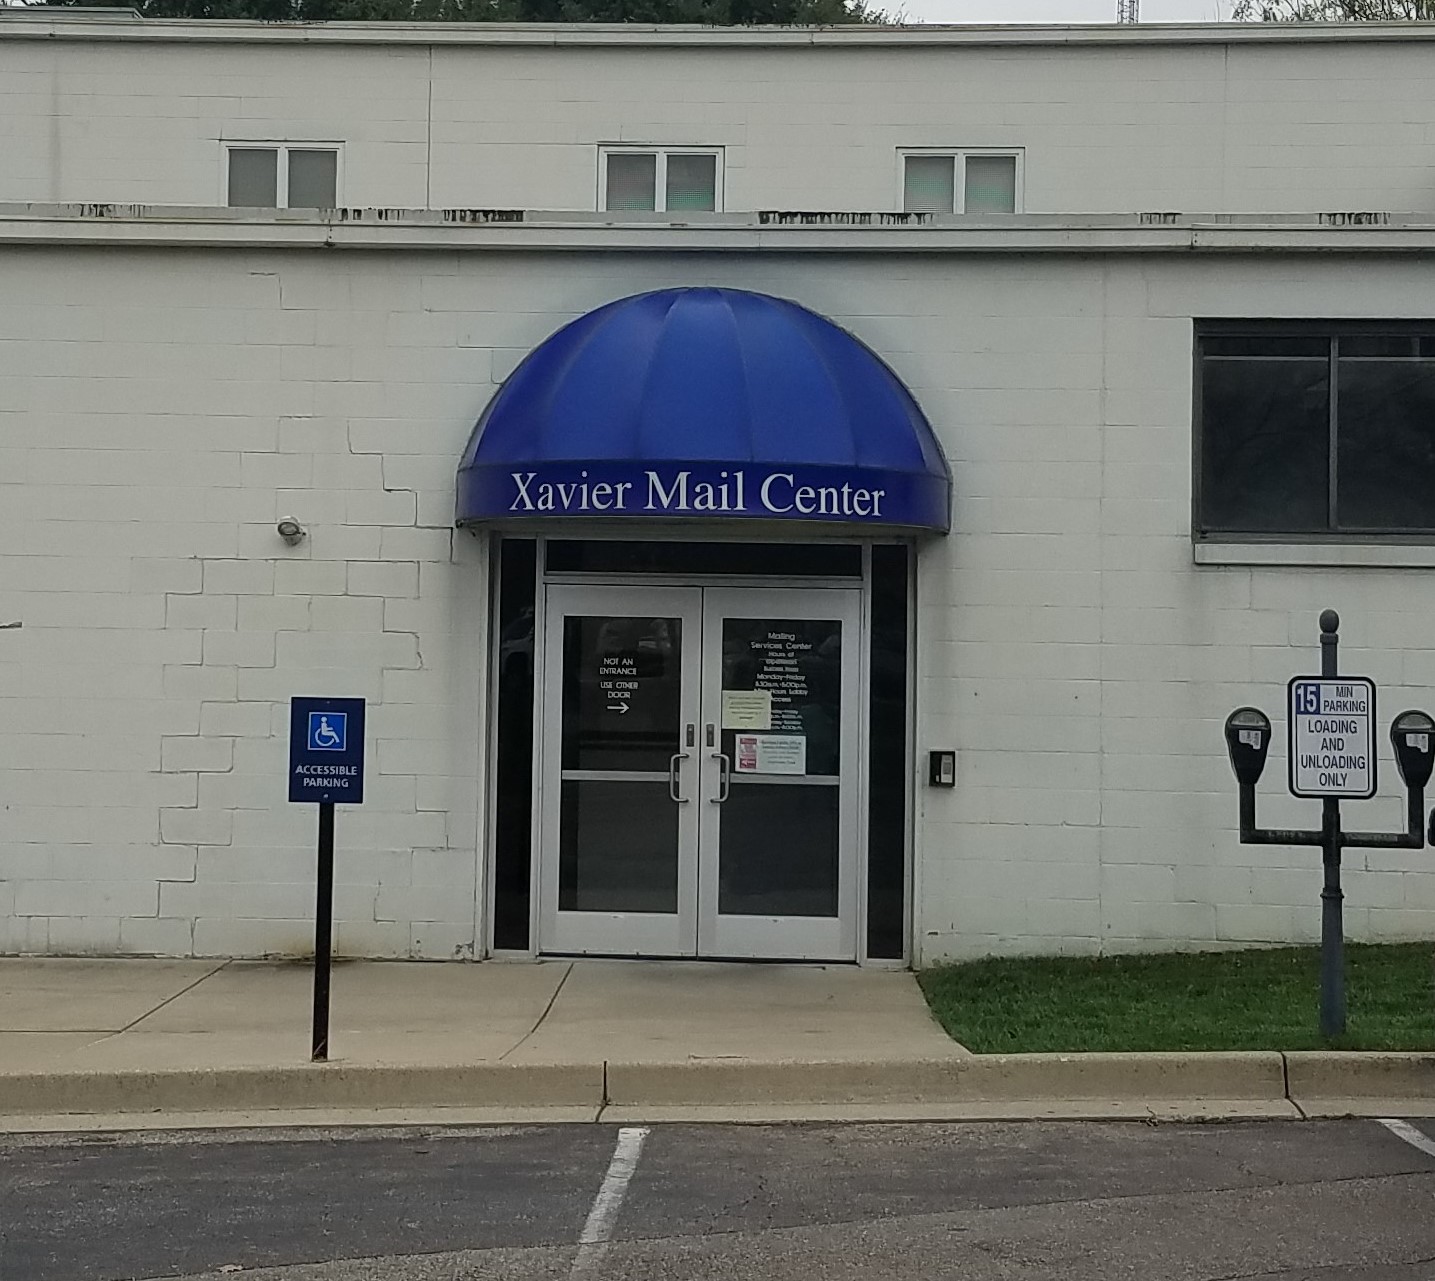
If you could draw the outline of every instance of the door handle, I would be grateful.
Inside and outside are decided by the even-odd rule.
[[[681,752],[673,755],[670,759],[668,784],[670,799],[677,804],[687,804],[689,798],[682,797],[679,793],[679,774],[681,762],[688,759],[688,753]]]
[[[719,794],[711,799],[713,804],[721,804],[727,801],[730,793],[731,763],[730,758],[724,752],[714,752],[712,758],[720,762]]]

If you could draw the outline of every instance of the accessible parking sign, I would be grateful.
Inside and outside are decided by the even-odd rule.
[[[1297,676],[1290,681],[1288,706],[1290,791],[1293,796],[1311,798],[1369,799],[1376,793],[1376,758],[1374,750],[1375,685],[1369,678]]]
[[[294,802],[359,804],[363,799],[365,701],[361,699],[293,698],[291,702],[289,801]]]

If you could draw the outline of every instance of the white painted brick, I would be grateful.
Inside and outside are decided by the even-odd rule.
[[[7,859],[0,914],[30,892],[35,913],[0,922],[0,948],[303,954],[311,945],[313,813],[282,801],[288,699],[297,692],[371,698],[370,800],[351,820],[340,945],[381,955],[452,956],[470,948],[480,826],[485,543],[449,532],[454,464],[498,377],[565,320],[628,292],[703,280],[782,293],[817,307],[873,345],[914,386],[955,467],[957,533],[920,549],[918,744],[959,748],[959,787],[950,796],[919,789],[922,957],[1243,943],[1313,937],[1318,873],[1307,851],[1240,846],[1219,724],[1238,701],[1278,711],[1285,677],[1315,660],[1313,617],[1327,603],[1346,614],[1346,659],[1380,678],[1384,708],[1424,704],[1435,679],[1423,570],[1194,567],[1190,541],[1190,319],[1204,315],[1426,315],[1435,272],[1412,260],[1214,259],[959,256],[821,262],[796,255],[544,259],[526,255],[347,255],[186,252],[182,261],[118,246],[76,270],[64,255],[34,248],[0,261],[0,622],[24,618],[23,633],[0,632],[0,745]],[[667,128],[728,141],[729,195],[751,207],[894,201],[896,147],[950,141],[951,92],[960,92],[965,131],[1023,133],[1030,208],[1302,209],[1344,201],[1411,209],[1427,195],[1428,79],[1401,46],[1182,47],[1022,52],[1043,75],[1011,76],[1011,60],[973,51],[956,83],[934,57],[897,99],[876,78],[833,77],[857,54],[768,51],[790,74],[754,77],[741,50],[690,56]],[[217,50],[176,45],[160,91],[70,106],[96,141],[61,158],[56,181],[106,183],[95,198],[214,201],[219,186],[210,101],[242,96],[266,130],[329,124],[350,139],[346,176],[380,205],[399,192],[455,203],[591,203],[596,142],[662,123],[613,92],[671,56],[661,51],[438,51],[434,69],[433,172],[425,172],[428,54],[369,76],[318,41],[283,54],[332,71],[300,106],[267,71],[212,77]],[[1351,934],[1415,938],[1435,933],[1435,881],[1414,852],[1350,864]],[[1280,744],[1261,801],[1265,821],[1306,824],[1310,809],[1279,795]],[[49,899],[96,878],[145,904]],[[296,549],[279,544],[272,522],[292,509],[311,531]],[[1222,111],[1244,144],[1221,143],[1191,120]],[[0,84],[30,53],[28,41],[3,43]],[[1370,825],[1398,822],[1392,776]],[[1370,162],[1331,165],[1336,141]],[[83,765],[84,805],[64,764]]]
[[[452,547],[455,531],[449,528],[429,528],[389,526],[381,529],[380,547],[382,560],[391,561],[428,561],[447,562],[452,559]],[[452,460],[443,459],[446,465]]]
[[[163,689],[166,697],[197,702],[208,700],[219,701],[236,699],[237,693],[237,676],[235,668],[196,665],[166,665],[163,670]]]
[[[139,593],[197,593],[203,589],[203,562],[197,558],[186,559],[141,557],[131,561],[128,577],[130,590]]]
[[[384,631],[385,601],[369,596],[318,596],[313,598],[310,613],[312,629],[317,633],[344,632],[377,633]]]
[[[473,960],[475,953],[474,923],[470,921],[467,925],[460,923],[434,922],[415,922],[410,929],[410,955],[417,958],[440,960]]]
[[[21,916],[86,917],[154,916],[156,911],[157,895],[155,884],[142,881],[114,881],[93,879],[85,881],[65,880],[57,881],[36,880],[15,886],[15,913]]]
[[[281,561],[274,566],[274,592],[285,595],[344,595],[346,588],[346,564],[342,561]]]
[[[204,589],[206,593],[227,593],[235,595],[257,595],[270,594],[275,591],[276,569],[272,562],[256,560],[211,560],[204,561]]]
[[[311,598],[306,595],[277,595],[239,598],[237,625],[240,631],[255,633],[269,631],[307,630],[311,624]]]
[[[272,719],[273,705],[266,702],[206,702],[201,707],[198,732],[207,737],[222,736],[249,738],[262,738],[268,735]]]
[[[165,599],[164,622],[167,626],[182,628],[201,629],[215,628],[232,630],[237,626],[238,598],[232,595],[206,593],[202,595],[167,595]]]
[[[56,955],[113,955],[121,951],[121,937],[122,917],[97,913],[80,915],[56,915],[46,919],[46,937],[45,952]]]
[[[225,772],[232,768],[234,756],[234,739],[205,736],[170,736],[162,739],[161,769],[167,772]]]
[[[387,562],[351,562],[348,567],[348,592],[357,596],[375,596],[395,598],[412,598],[418,594],[419,580],[419,565],[414,562],[391,561]]]
[[[346,519],[350,524],[382,526],[414,526],[417,520],[417,506],[415,494],[411,491],[377,491],[349,492],[346,497]]]
[[[128,917],[120,919],[118,950],[121,954],[144,956],[186,956],[193,954],[193,922],[185,918],[142,918]]]
[[[163,809],[160,813],[160,831],[163,842],[182,845],[231,845],[234,822],[233,813],[225,811],[211,811],[194,808]]]
[[[204,662],[208,665],[243,668],[274,666],[276,640],[274,632],[243,632],[208,630],[204,633],[203,648]]]

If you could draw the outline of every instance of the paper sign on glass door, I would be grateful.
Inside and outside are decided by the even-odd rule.
[[[786,775],[803,775],[806,771],[806,740],[805,736],[739,734],[736,739],[736,769],[738,773],[748,773]]]
[[[771,725],[772,696],[769,690],[726,690],[722,690],[722,728],[726,730],[768,730]]]

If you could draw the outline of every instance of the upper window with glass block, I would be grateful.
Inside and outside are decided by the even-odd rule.
[[[227,143],[226,150],[226,204],[237,207],[330,209],[338,206],[340,148],[336,145],[267,143]]]
[[[719,149],[603,148],[600,154],[599,179],[599,205],[602,210],[618,212],[712,212],[721,209],[722,154]]]
[[[1014,214],[1022,211],[1022,153],[1017,151],[963,150],[959,151],[909,151],[901,153],[903,210],[907,212],[981,215],[986,214]]]

